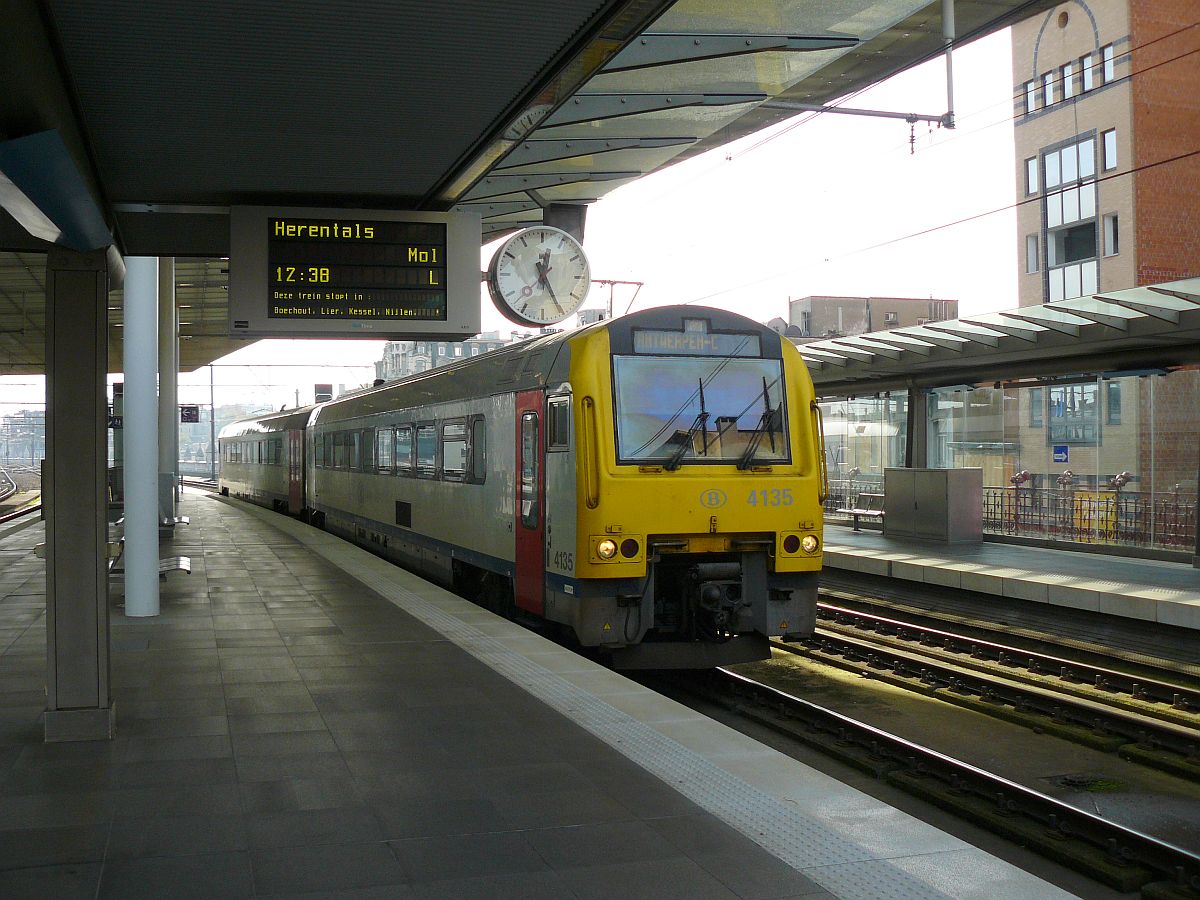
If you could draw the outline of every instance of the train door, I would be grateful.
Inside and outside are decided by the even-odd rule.
[[[287,431],[288,439],[288,456],[287,460],[288,470],[289,495],[288,506],[289,512],[294,515],[299,515],[303,512],[304,498],[304,492],[303,487],[305,462],[303,448],[304,431],[300,429]]]
[[[516,454],[518,476],[516,486],[515,597],[517,607],[539,615],[543,615],[544,597],[544,564],[545,560],[544,537],[544,443],[542,439],[542,393],[537,390],[517,393],[516,414],[518,423]]]

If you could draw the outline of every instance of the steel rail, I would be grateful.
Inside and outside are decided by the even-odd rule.
[[[1064,681],[1082,684],[1090,683],[1099,690],[1124,694],[1144,702],[1162,703],[1180,710],[1200,711],[1200,690],[1164,680],[1130,674],[1116,669],[986,640],[821,602],[817,612],[841,624],[856,625],[869,624],[874,631],[925,644],[937,641],[943,650],[968,655],[973,659],[991,661],[1012,668],[1021,668],[1040,676],[1055,675]],[[975,627],[985,630],[993,630],[984,624]]]
[[[960,796],[971,795],[1005,815],[1022,816],[1059,837],[1071,837],[1086,842],[1117,865],[1140,865],[1181,887],[1200,890],[1200,856],[1173,844],[1107,820],[1009,780],[844,715],[724,669],[716,669],[709,676],[740,698],[748,698],[786,720],[800,720],[810,729],[835,737],[839,745],[852,745],[881,764],[912,775],[937,779],[949,793]],[[803,736],[785,729],[792,738]]]
[[[974,695],[989,703],[1005,704],[1022,713],[1034,713],[1102,735],[1117,736],[1151,750],[1165,750],[1179,755],[1189,762],[1200,763],[1200,734],[1193,728],[1161,721],[1138,714],[1104,707],[1101,703],[1054,692],[1051,687],[1041,688],[998,679],[998,676],[968,671],[952,663],[913,654],[895,648],[820,630],[799,646],[774,642],[773,646],[802,656],[813,650],[864,665],[868,669],[890,672],[898,677],[916,680],[929,688],[950,690],[959,695]]]

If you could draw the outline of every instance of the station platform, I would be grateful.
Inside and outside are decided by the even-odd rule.
[[[40,523],[0,536],[0,897],[220,896],[756,898],[811,897],[1049,898],[1069,895],[1049,883],[541,638],[336,538],[267,511],[189,491],[169,554],[191,555],[194,570],[163,581],[161,616],[125,618],[115,589],[111,614],[117,736],[114,741],[44,744],[41,723],[45,660],[44,565],[32,554]]]
[[[826,523],[824,561],[825,567],[936,585],[1192,629],[1200,629],[1200,570],[1188,564],[986,541],[976,544],[950,544],[888,537],[878,531],[855,531],[850,527]]]

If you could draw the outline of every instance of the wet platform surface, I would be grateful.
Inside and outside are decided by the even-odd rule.
[[[950,544],[888,537],[877,531],[856,531],[848,527],[827,524],[825,532],[825,565],[829,568],[919,582],[1192,629],[1200,629],[1200,569],[1187,564],[984,541],[976,544]]]
[[[0,536],[0,897],[174,896],[583,897],[1062,897],[1053,886],[327,535],[273,514],[189,493],[181,511],[192,518],[163,553],[190,555],[194,572],[163,581],[161,616],[127,619],[115,589],[112,607],[113,680],[119,733],[113,741],[48,744],[42,742],[45,654],[44,565],[30,551],[41,536],[40,524]]]

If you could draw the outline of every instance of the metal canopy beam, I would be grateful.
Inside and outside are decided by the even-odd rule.
[[[500,170],[544,162],[548,162],[623,150],[660,148],[693,144],[698,138],[629,138],[562,140],[533,140],[525,142],[514,148],[496,168]]]
[[[599,94],[579,94],[544,121],[541,126],[546,128],[682,108],[701,106],[717,107],[760,102],[767,99],[767,94],[715,94],[693,93],[672,94],[660,93],[630,94]]]
[[[595,172],[532,174],[520,175],[491,175],[479,182],[464,198],[463,203],[498,197],[517,192],[582,183],[607,181],[640,177],[642,173],[635,171],[617,171],[613,172]]]
[[[603,72],[612,72],[769,51],[801,52],[856,47],[860,42],[859,38],[849,34],[828,33],[817,35],[795,36],[762,34],[702,33],[652,33],[646,32],[632,42],[605,65]]]

